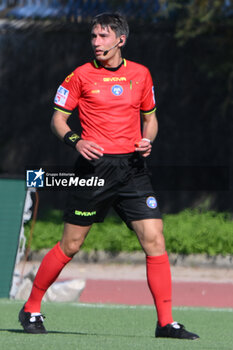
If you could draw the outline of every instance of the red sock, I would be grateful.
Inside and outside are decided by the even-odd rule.
[[[66,256],[60,247],[60,242],[58,242],[45,256],[42,261],[38,271],[35,278],[30,296],[24,307],[24,311],[32,313],[40,312],[41,302],[44,295],[47,290],[51,285],[57,278],[63,268],[71,259],[70,257]]]
[[[147,279],[149,287],[154,299],[155,305],[157,310],[158,322],[160,326],[164,326],[169,323],[173,323],[172,312],[172,307],[171,296],[172,292],[171,279],[170,265],[167,253],[160,256],[147,256],[146,260],[147,268]]]

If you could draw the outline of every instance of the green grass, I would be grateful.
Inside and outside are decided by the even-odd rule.
[[[65,303],[43,303],[43,311],[46,315],[45,325],[48,331],[48,335],[31,335],[23,333],[21,327],[17,321],[18,312],[23,303],[1,299],[0,304],[0,350],[29,350],[33,349],[48,350],[130,350],[134,349],[143,350],[161,349],[168,350],[197,349],[202,350],[207,349],[211,350],[215,349],[219,350],[232,349],[232,323],[233,309],[225,309],[185,308],[174,308],[173,313],[176,320],[186,325],[186,328],[198,333],[201,339],[194,341],[171,339],[164,339],[154,338],[154,331],[156,319],[154,308],[149,306],[139,306],[135,307],[116,305]]]
[[[220,254],[224,255],[229,254],[233,254],[233,225],[232,214],[228,213],[220,213],[213,211],[203,211],[196,209],[194,210],[188,209],[176,214],[170,214],[164,215],[164,233],[166,240],[167,251],[172,253],[187,254],[204,253],[212,256]],[[129,230],[123,222],[117,216],[110,216],[106,218],[104,223],[94,224],[84,244],[82,249],[86,251],[99,250],[115,252],[126,251],[130,252],[142,250],[133,231]],[[33,250],[37,250],[53,247],[61,237],[63,229],[62,212],[55,210],[50,210],[43,218],[37,221],[35,226],[31,248]],[[25,231],[27,236],[29,235],[30,223],[25,226]]]

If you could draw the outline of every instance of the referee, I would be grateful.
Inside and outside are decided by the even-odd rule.
[[[54,101],[55,112],[52,119],[52,131],[66,144],[72,147],[79,155],[76,165],[76,170],[79,176],[87,180],[93,176],[104,181],[104,186],[80,187],[70,194],[64,217],[65,224],[62,239],[45,256],[36,275],[30,296],[19,314],[19,320],[26,333],[46,333],[41,312],[41,301],[45,293],[64,267],[80,249],[93,223],[103,221],[111,205],[130,229],[134,230],[145,253],[148,284],[155,303],[158,321],[155,332],[155,337],[166,337],[196,340],[199,336],[186,330],[184,326],[173,320],[172,312],[170,267],[163,234],[163,225],[155,194],[152,187],[144,159],[150,155],[153,142],[157,134],[158,126],[155,112],[156,108],[153,83],[149,70],[144,66],[122,58],[121,49],[126,43],[129,31],[127,22],[120,14],[105,13],[97,16],[93,19],[91,27],[91,43],[96,59],[79,67],[68,75],[58,89]],[[79,136],[69,128],[67,121],[74,108],[78,109],[82,132]]]

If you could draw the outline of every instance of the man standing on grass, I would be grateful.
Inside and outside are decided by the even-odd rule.
[[[27,333],[46,333],[43,317],[40,311],[42,298],[49,287],[56,279],[63,268],[80,249],[93,223],[103,221],[111,205],[130,229],[134,230],[146,255],[146,261],[148,284],[154,299],[158,320],[154,336],[188,339],[198,339],[198,335],[187,331],[184,326],[174,321],[172,315],[171,288],[171,278],[170,267],[163,234],[163,224],[155,196],[146,167],[145,158],[150,155],[153,142],[157,134],[158,128],[155,110],[154,88],[149,70],[141,65],[122,58],[121,49],[125,44],[129,33],[128,24],[121,15],[104,13],[93,18],[91,29],[91,43],[96,59],[79,67],[67,77],[57,91],[55,99],[55,112],[52,119],[52,128],[56,135],[80,154],[76,166],[79,176],[87,179],[93,176],[104,179],[105,185],[101,187],[78,188],[70,196],[64,216],[65,225],[62,238],[44,258],[36,275],[30,296],[19,314],[19,320]],[[79,136],[68,127],[67,121],[72,112],[77,106],[83,133]],[[142,131],[140,113],[143,121]]]

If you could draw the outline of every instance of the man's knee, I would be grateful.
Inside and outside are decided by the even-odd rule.
[[[82,226],[74,225],[66,223],[64,227],[64,230],[62,239],[60,245],[65,255],[69,257],[73,257],[80,249],[83,244],[86,237],[89,231],[91,226]]]
[[[80,242],[72,241],[64,241],[66,242],[61,241],[61,248],[66,256],[67,256],[72,258],[80,249],[82,244],[78,243]]]
[[[132,225],[144,250],[147,255],[155,256],[156,255],[160,255],[164,254],[165,250],[165,241],[163,233],[163,224],[162,220],[158,219],[147,219],[149,220],[145,220],[132,222]]]
[[[152,256],[156,255],[160,255],[164,254],[165,250],[165,241],[164,236],[162,231],[158,230],[155,230],[146,235],[146,233],[143,240],[144,244],[144,248],[147,255],[151,255]]]

